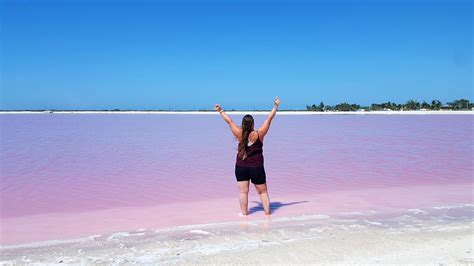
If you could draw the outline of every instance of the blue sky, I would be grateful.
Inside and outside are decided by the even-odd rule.
[[[473,1],[401,1],[136,1],[19,1],[1,0],[1,96],[0,109],[107,109],[111,108],[136,109],[209,109],[217,102],[227,109],[271,108],[274,95],[280,96],[283,109],[304,108],[306,104],[320,103],[333,104],[345,101],[362,104],[387,101],[404,102],[409,99],[426,100],[438,99],[444,102],[461,98],[473,99],[473,42]]]

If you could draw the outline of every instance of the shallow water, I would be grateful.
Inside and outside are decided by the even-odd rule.
[[[408,245],[415,239],[420,242],[420,237],[424,237],[428,242],[439,241],[440,234],[449,234],[444,236],[472,237],[472,215],[474,204],[465,204],[433,208],[413,209],[396,212],[386,212],[378,213],[370,211],[343,213],[334,216],[322,215],[306,215],[277,218],[270,217],[257,221],[243,219],[237,222],[183,226],[154,230],[141,229],[104,235],[97,235],[66,241],[55,241],[7,246],[0,249],[2,256],[0,264],[13,265],[29,263],[58,263],[89,264],[134,263],[144,264],[155,263],[189,263],[204,255],[223,255],[227,252],[248,252],[264,246],[267,252],[272,248],[294,242],[312,243],[319,247],[326,246],[337,251],[343,246],[350,249],[358,248],[346,244],[358,239],[364,239],[371,244],[376,245],[380,253],[381,242],[389,238],[394,244],[394,237],[405,237],[397,244]],[[363,256],[367,256],[373,249],[364,250]],[[328,244],[332,241],[337,241],[336,246]],[[324,253],[320,251],[317,258],[321,258]],[[392,245],[390,250],[397,247]],[[468,261],[473,260],[466,256]]]
[[[179,225],[228,221],[237,220],[239,210],[234,170],[237,143],[233,138],[227,125],[216,115],[101,114],[2,114],[1,119],[1,243],[8,244],[86,236],[91,234],[141,228],[155,228]],[[472,203],[473,167],[473,115],[361,115],[299,116],[276,116],[264,143],[265,166],[274,215],[280,217],[307,214],[412,208]],[[255,192],[251,191],[250,218],[261,219],[263,215]],[[256,125],[261,125],[266,116],[255,115]],[[231,116],[238,123],[242,116]]]

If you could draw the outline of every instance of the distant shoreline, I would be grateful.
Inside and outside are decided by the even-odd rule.
[[[403,111],[328,111],[324,112],[314,111],[308,111],[303,110],[299,111],[278,111],[278,115],[440,115],[455,114],[453,115],[467,114],[474,115],[474,110],[461,110],[457,111],[451,110],[436,110],[423,111],[419,110]],[[0,111],[0,114],[74,114],[167,114],[171,115],[176,114],[210,115],[218,115],[217,111],[89,111],[71,110],[72,111],[63,110],[59,111],[49,110],[34,111],[30,110],[28,111]],[[237,115],[246,114],[264,115],[269,113],[271,111],[250,111],[240,110],[238,111],[226,111],[226,113],[231,115],[233,114]]]

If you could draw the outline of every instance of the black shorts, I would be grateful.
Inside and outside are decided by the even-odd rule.
[[[252,167],[244,167],[236,165],[235,168],[235,174],[237,181],[246,181],[250,180],[254,184],[265,184],[266,182],[266,176],[264,166]]]

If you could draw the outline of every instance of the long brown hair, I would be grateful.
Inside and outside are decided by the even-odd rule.
[[[252,116],[250,115],[245,115],[242,120],[242,134],[241,139],[238,146],[238,156],[243,160],[247,159],[247,155],[246,148],[248,144],[248,139],[249,135],[253,129],[254,124],[254,120]]]

